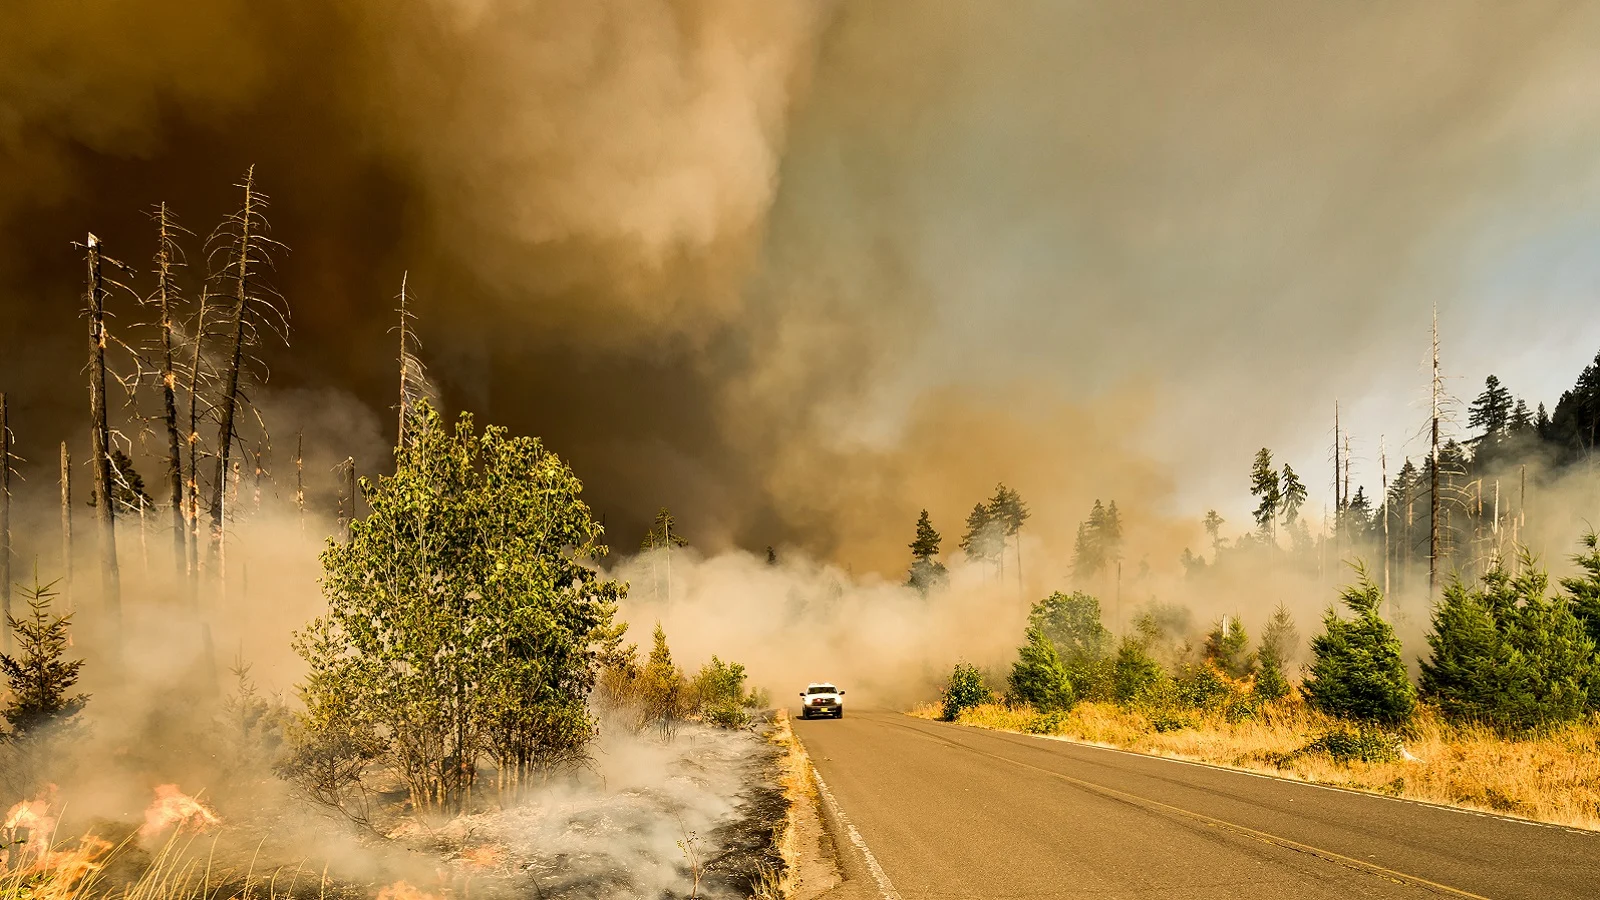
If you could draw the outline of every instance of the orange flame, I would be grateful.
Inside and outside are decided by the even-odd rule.
[[[22,801],[12,806],[7,815],[3,828],[5,842],[9,844],[18,843],[19,832],[25,829],[28,833],[23,851],[41,855],[49,850],[56,826],[57,819],[51,813],[56,787],[51,783],[43,797],[30,801]]]
[[[504,859],[504,849],[497,846],[481,846],[465,850],[462,854],[462,859],[475,866],[485,868],[495,868],[501,865]]]
[[[437,896],[423,891],[411,885],[405,881],[398,881],[381,889],[376,900],[440,900]]]
[[[172,826],[182,827],[187,825],[199,828],[220,824],[221,820],[208,808],[192,796],[184,794],[173,784],[165,784],[155,788],[156,799],[145,812],[145,823],[140,830],[141,837],[149,838]]]
[[[62,900],[76,896],[79,884],[104,866],[100,859],[113,846],[108,842],[90,834],[79,839],[77,848],[69,850],[44,851],[31,869],[50,876],[33,890],[33,900]]]

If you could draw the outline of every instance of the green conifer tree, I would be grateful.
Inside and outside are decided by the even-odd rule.
[[[946,567],[937,559],[942,539],[940,534],[933,528],[928,511],[924,508],[918,518],[915,537],[909,546],[913,557],[908,574],[907,585],[916,589],[925,596],[931,591],[944,585],[948,578]]]
[[[1256,455],[1251,472],[1251,494],[1259,498],[1258,506],[1254,512],[1255,521],[1262,536],[1270,540],[1275,536],[1275,524],[1283,500],[1279,473],[1273,467],[1271,452],[1268,448],[1261,448]]]
[[[1513,411],[1513,401],[1511,393],[1502,386],[1498,378],[1491,374],[1486,378],[1484,391],[1470,404],[1468,424],[1470,428],[1482,429],[1480,440],[1498,435],[1506,429],[1510,423]]]
[[[1582,569],[1584,573],[1562,579],[1561,584],[1572,598],[1572,611],[1584,628],[1591,641],[1600,647],[1600,535],[1591,530],[1585,533],[1581,539],[1583,551],[1571,558]],[[1600,697],[1594,697],[1591,701],[1600,707]]]
[[[1298,656],[1300,635],[1291,615],[1284,603],[1280,602],[1264,629],[1261,638],[1259,655],[1264,665],[1269,655],[1282,667],[1291,667]]]
[[[1130,636],[1123,639],[1119,646],[1114,665],[1114,695],[1121,703],[1133,703],[1156,691],[1166,678],[1166,674],[1157,661],[1153,659],[1143,641]]]
[[[1226,674],[1234,678],[1246,678],[1254,672],[1256,664],[1256,655],[1249,650],[1249,640],[1245,627],[1236,615],[1219,621],[1207,637],[1204,650],[1205,658]]]
[[[1074,701],[1073,686],[1052,641],[1039,628],[1030,626],[1027,632],[1027,641],[1019,650],[1019,656],[1008,679],[1014,699],[1033,705],[1035,709],[1045,712],[1070,708]]]
[[[1401,646],[1390,625],[1378,615],[1383,599],[1382,591],[1359,566],[1357,583],[1344,589],[1342,600],[1355,618],[1346,620],[1330,607],[1324,620],[1324,632],[1312,639],[1313,662],[1301,689],[1312,706],[1331,716],[1394,726],[1410,719],[1415,709],[1415,690],[1408,678],[1401,654]]]
[[[1448,586],[1435,610],[1430,635],[1431,657],[1422,662],[1421,695],[1436,704],[1449,721],[1481,723],[1513,734],[1585,717],[1593,692],[1600,687],[1600,668],[1595,659],[1595,647],[1566,597],[1547,597],[1548,576],[1527,558],[1522,572],[1514,577],[1501,568],[1486,574],[1478,586],[1468,587],[1458,579]]]
[[[1534,423],[1532,415],[1525,401],[1519,398],[1515,403],[1509,425],[1509,430],[1518,434],[1525,434],[1533,431]]]
[[[1286,697],[1292,688],[1287,673],[1297,654],[1299,634],[1285,605],[1281,601],[1263,631],[1258,654],[1260,668],[1256,676],[1255,692],[1267,700],[1277,700]]]
[[[7,617],[17,644],[18,655],[0,654],[0,665],[9,686],[9,696],[0,713],[11,728],[5,737],[13,741],[34,737],[50,726],[68,723],[84,708],[88,695],[72,693],[85,661],[63,659],[69,643],[69,631],[72,614],[55,615],[50,608],[57,595],[52,585],[40,585],[36,576],[33,585],[20,591],[29,608],[27,618]]]
[[[1222,548],[1222,540],[1220,536],[1220,530],[1225,521],[1215,509],[1209,509],[1202,523],[1205,530],[1211,542],[1214,554],[1213,561]]]
[[[1291,528],[1298,524],[1300,511],[1307,499],[1307,488],[1289,464],[1285,462],[1281,476],[1281,506],[1284,523]]]
[[[966,531],[959,544],[968,561],[991,563],[998,561],[999,549],[1000,524],[995,520],[989,507],[983,503],[977,503],[966,519]]]

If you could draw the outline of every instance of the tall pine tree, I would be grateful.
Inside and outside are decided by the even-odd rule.
[[[1485,390],[1470,404],[1468,424],[1470,428],[1483,429],[1479,440],[1495,436],[1506,430],[1511,421],[1514,407],[1512,395],[1509,390],[1502,386],[1498,378],[1492,374],[1486,377]]]
[[[1254,517],[1261,535],[1270,541],[1275,537],[1275,522],[1283,501],[1279,472],[1274,469],[1270,450],[1262,447],[1256,455],[1251,472],[1251,494],[1259,499]]]
[[[947,569],[937,558],[942,538],[932,525],[928,511],[924,508],[917,519],[915,537],[909,546],[913,557],[909,571],[907,585],[916,589],[925,596],[931,591],[947,582]]]

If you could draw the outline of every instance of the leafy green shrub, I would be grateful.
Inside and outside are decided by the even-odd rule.
[[[1199,724],[1198,718],[1191,714],[1170,708],[1163,707],[1150,710],[1147,715],[1152,727],[1158,732],[1163,733],[1195,727]]]
[[[1103,626],[1099,601],[1091,595],[1081,592],[1066,594],[1056,592],[1034,604],[1029,617],[1029,627],[1041,631],[1055,646],[1059,657],[1070,670],[1086,663],[1104,659],[1109,653],[1112,642],[1111,633]]]
[[[962,711],[980,705],[989,699],[990,693],[984,683],[982,675],[975,666],[969,663],[957,663],[945,688],[942,699],[941,719],[945,721],[956,721]]]
[[[723,728],[742,728],[748,725],[750,721],[750,716],[746,708],[741,704],[732,700],[722,699],[714,702],[702,708],[701,714],[704,721],[708,724]]]
[[[1232,691],[1222,703],[1222,711],[1225,719],[1230,723],[1236,723],[1253,718],[1259,711],[1262,703],[1261,699],[1253,693],[1246,691]]]
[[[1063,661],[1063,665],[1076,697],[1080,701],[1111,701],[1116,699],[1116,659],[1110,657],[1097,660],[1083,660],[1076,664]]]
[[[1325,631],[1312,640],[1313,662],[1302,689],[1310,705],[1326,714],[1345,719],[1393,725],[1409,720],[1415,709],[1415,691],[1409,679],[1401,656],[1401,646],[1391,627],[1378,613],[1384,595],[1363,569],[1358,568],[1359,583],[1346,588],[1341,599],[1356,617],[1346,621],[1330,608],[1324,620]]]
[[[1038,627],[1029,627],[1028,640],[1019,650],[1019,659],[1014,665],[1008,681],[1015,700],[1028,703],[1041,712],[1069,708],[1075,701],[1073,687],[1051,642]]]
[[[1026,732],[1032,734],[1050,735],[1059,733],[1066,720],[1068,715],[1066,711],[1058,709],[1043,713],[1027,721],[1023,727]]]
[[[1226,699],[1232,692],[1229,685],[1218,671],[1209,665],[1187,666],[1174,680],[1174,691],[1177,702],[1190,707],[1205,708],[1215,705]]]
[[[1394,762],[1401,759],[1401,740],[1395,735],[1376,728],[1336,729],[1324,733],[1303,748],[1299,752],[1303,754],[1324,754],[1340,762],[1360,761],[1370,763]]]
[[[761,708],[757,694],[746,695],[744,686],[747,678],[744,666],[735,662],[724,662],[714,655],[709,663],[704,665],[689,685],[690,703],[696,708],[702,721],[718,727],[739,728],[746,726],[750,722],[749,708]]]
[[[398,774],[419,811],[454,810],[470,796],[478,767],[486,755],[507,784],[525,784],[581,763],[596,732],[587,703],[600,663],[593,647],[613,634],[614,608],[627,586],[607,579],[594,561],[604,557],[603,529],[581,497],[582,484],[567,464],[537,441],[493,426],[478,432],[470,415],[460,415],[452,427],[424,400],[411,409],[393,475],[361,480],[368,515],[351,523],[348,541],[328,544],[321,557],[327,612],[298,633],[294,646],[307,668],[298,690],[305,709],[292,731],[315,755],[330,747],[376,752],[387,771]],[[337,766],[359,778],[354,757],[344,757]],[[361,727],[364,740],[345,740],[351,727]]]
[[[1130,638],[1125,638],[1120,645],[1114,664],[1113,679],[1113,691],[1115,699],[1123,703],[1131,703],[1160,689],[1167,677],[1160,666],[1148,653],[1143,642]]]

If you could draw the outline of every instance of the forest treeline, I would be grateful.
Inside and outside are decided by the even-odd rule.
[[[1600,709],[1600,540],[1590,531],[1574,558],[1580,571],[1553,588],[1545,571],[1525,557],[1517,573],[1499,567],[1476,579],[1453,577],[1433,609],[1418,680],[1412,681],[1400,642],[1383,613],[1384,593],[1364,569],[1339,596],[1342,611],[1331,607],[1306,645],[1290,612],[1282,604],[1263,622],[1260,640],[1252,642],[1246,622],[1240,616],[1222,616],[1198,642],[1191,612],[1181,606],[1152,604],[1137,616],[1131,633],[1118,640],[1102,621],[1100,600],[1084,592],[1055,593],[1033,604],[1022,644],[1002,685],[990,684],[976,666],[958,663],[944,691],[943,716],[953,721],[965,710],[987,702],[996,688],[1009,701],[1048,714],[1063,714],[1081,701],[1110,702],[1143,712],[1158,732],[1196,726],[1207,712],[1233,723],[1263,715],[1279,704],[1302,702],[1329,717],[1380,730],[1403,729],[1423,704],[1451,724],[1486,726],[1510,737],[1594,718]]]
[[[1346,562],[1358,560],[1370,566],[1375,580],[1391,596],[1428,589],[1433,597],[1454,574],[1478,579],[1499,568],[1518,571],[1528,535],[1529,491],[1552,485],[1576,472],[1590,471],[1600,433],[1600,357],[1599,353],[1557,401],[1553,412],[1514,396],[1493,374],[1486,377],[1483,391],[1468,404],[1465,438],[1446,436],[1444,415],[1437,406],[1434,414],[1441,428],[1422,457],[1391,460],[1381,440],[1378,450],[1378,490],[1373,493],[1355,479],[1354,441],[1335,414],[1331,506],[1318,516],[1307,515],[1309,488],[1301,472],[1261,447],[1240,480],[1254,502],[1250,520],[1228,537],[1228,521],[1212,507],[1200,519],[1207,546],[1183,549],[1180,560],[1189,576],[1203,581],[1214,570],[1258,564],[1266,556],[1325,582]],[[1009,566],[1019,575],[1023,563],[1018,535],[1031,514],[1019,494],[1001,483],[993,496],[973,506],[958,546],[964,558],[1000,578]],[[1123,516],[1115,501],[1096,500],[1078,526],[1069,562],[1073,586],[1121,588],[1125,546]],[[943,538],[925,509],[915,523],[906,583],[924,593],[948,583],[948,570],[940,557]],[[1137,560],[1141,573],[1150,567],[1147,556]]]

